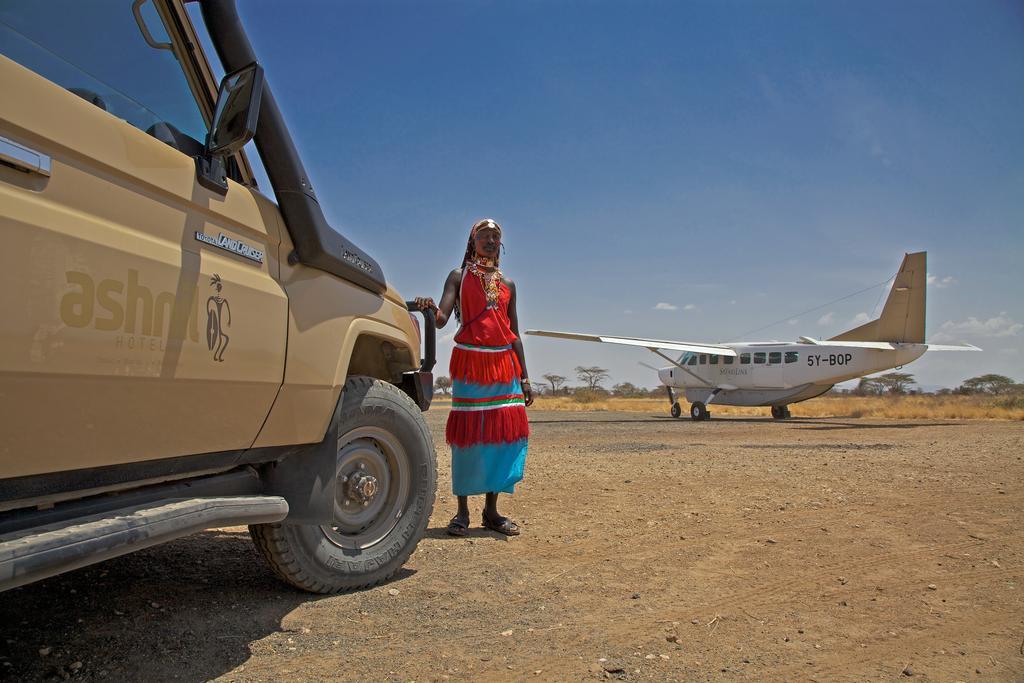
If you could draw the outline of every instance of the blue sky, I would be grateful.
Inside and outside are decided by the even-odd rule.
[[[243,17],[331,222],[380,260],[389,278],[405,296],[438,295],[444,278],[461,256],[468,228],[478,217],[494,217],[505,227],[505,271],[518,282],[522,326],[702,341],[733,341],[752,329],[756,340],[832,335],[877,312],[880,289],[807,313],[811,309],[882,281],[894,274],[905,251],[927,250],[934,285],[929,288],[928,331],[932,341],[970,341],[986,348],[985,354],[931,354],[908,368],[923,385],[954,385],[969,376],[996,371],[1024,382],[1024,311],[1021,266],[1024,236],[1024,5],[1012,2],[549,2],[242,2]],[[572,377],[576,364],[609,367],[613,380],[655,386],[656,378],[636,362],[657,360],[641,350],[525,338],[531,376],[552,372]],[[451,339],[441,343],[443,375]]]

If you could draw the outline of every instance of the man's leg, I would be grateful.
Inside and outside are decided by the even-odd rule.
[[[469,527],[469,519],[468,500],[467,496],[457,496],[458,506],[457,514],[451,519],[446,529],[448,534],[454,536],[465,536]]]
[[[485,526],[501,533],[508,535],[517,535],[520,533],[518,525],[513,521],[502,516],[497,509],[497,501],[498,493],[494,492],[488,492],[485,498],[485,506],[483,514]]]
[[[469,520],[468,496],[457,496],[457,502],[458,508],[456,517],[461,521],[465,523],[468,528]]]

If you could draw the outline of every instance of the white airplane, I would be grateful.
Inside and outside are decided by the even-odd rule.
[[[658,370],[659,380],[667,388],[673,417],[679,417],[682,411],[673,389],[682,389],[690,407],[691,418],[698,421],[710,418],[709,405],[770,406],[773,419],[790,418],[788,405],[821,395],[837,383],[909,364],[929,350],[950,351],[981,351],[974,345],[938,345],[925,343],[926,251],[905,255],[880,317],[827,340],[800,337],[798,342],[746,342],[710,344],[527,329],[526,334],[550,337],[644,347],[672,364]],[[675,360],[662,351],[680,351],[684,354]]]

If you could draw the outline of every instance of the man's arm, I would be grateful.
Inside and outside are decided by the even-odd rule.
[[[514,282],[510,280],[505,280],[506,284],[509,288],[510,292],[510,298],[508,306],[508,314],[511,330],[516,336],[516,340],[512,343],[512,347],[518,358],[522,371],[522,385],[526,405],[530,406],[533,402],[532,388],[530,384],[526,365],[524,348],[520,337],[516,304],[517,299],[516,288]]]
[[[462,269],[453,269],[446,279],[439,306],[431,297],[417,297],[415,301],[420,310],[433,309],[435,312],[436,328],[443,328],[449,319],[454,308],[462,275]]]

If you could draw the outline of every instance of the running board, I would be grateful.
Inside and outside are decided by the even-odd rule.
[[[6,590],[214,527],[277,522],[288,515],[288,504],[283,498],[276,496],[227,496],[171,500],[155,506],[128,507],[63,523],[28,529],[0,538],[0,591]]]

